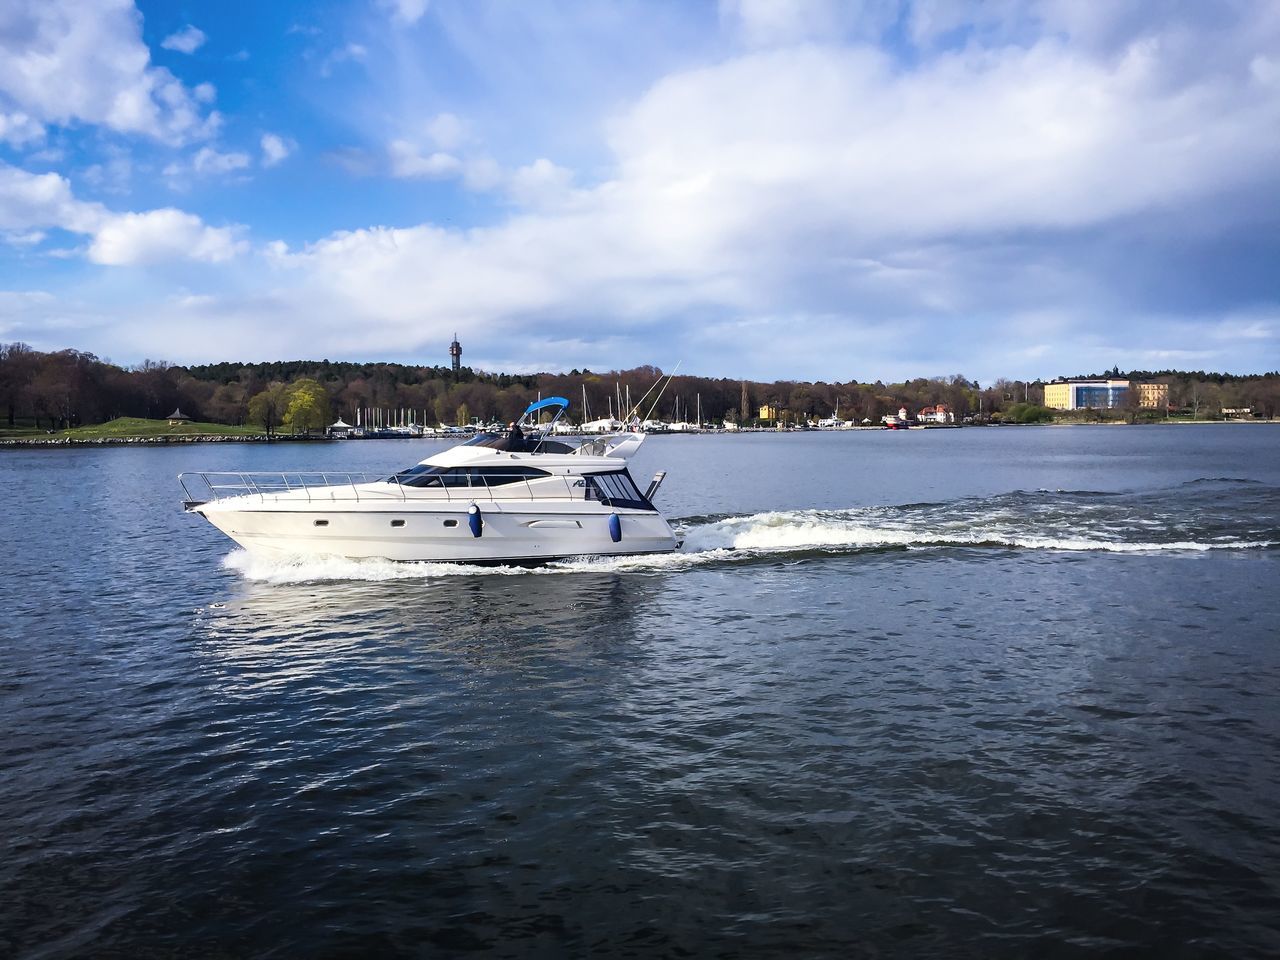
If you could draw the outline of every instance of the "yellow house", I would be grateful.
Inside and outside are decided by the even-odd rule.
[[[766,404],[760,407],[759,414],[760,421],[771,422],[783,419],[783,410],[780,406],[771,404]]]
[[[1169,399],[1169,385],[1162,383],[1137,383],[1133,385],[1137,390],[1139,407],[1145,409],[1162,409],[1167,408]]]
[[[1063,382],[1061,383],[1047,383],[1044,388],[1044,406],[1053,409],[1068,410],[1073,408],[1071,384]]]

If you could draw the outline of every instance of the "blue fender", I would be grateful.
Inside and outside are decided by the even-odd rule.
[[[478,538],[482,536],[484,523],[480,508],[474,503],[468,507],[468,522],[473,537]]]
[[[622,537],[621,525],[619,516],[615,513],[611,513],[608,519],[608,525],[609,531],[612,541],[616,543],[621,541]]]

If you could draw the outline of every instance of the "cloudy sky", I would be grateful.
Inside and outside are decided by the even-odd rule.
[[[918,375],[1041,377],[1132,367],[1261,371],[1280,368],[1280,5],[1270,0],[865,0],[723,0],[715,2],[396,0],[238,4],[134,0],[5,0],[0,5],[0,340],[86,349],[120,363],[315,358],[444,362],[455,329],[473,366],[516,371],[684,364],[685,373],[763,378],[889,380]]]

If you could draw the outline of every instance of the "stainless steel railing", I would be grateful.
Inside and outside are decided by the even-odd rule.
[[[311,502],[355,501],[462,500],[585,499],[588,485],[582,476],[549,476],[513,481],[509,474],[473,474],[468,477],[470,485],[445,485],[415,486],[402,483],[400,475],[318,471],[314,472],[184,472],[177,477],[185,495],[184,504],[189,507],[234,497],[255,496],[262,502],[283,499]],[[503,482],[490,485],[489,478],[496,480],[500,477]]]

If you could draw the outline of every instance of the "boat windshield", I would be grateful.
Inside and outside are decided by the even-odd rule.
[[[460,445],[462,446],[477,446],[488,447],[498,449],[506,449],[505,445],[506,435],[491,433],[480,433]]]
[[[508,434],[482,433],[464,442],[461,446],[483,447],[503,451],[530,453],[574,453],[573,448],[566,444],[551,440],[540,441],[536,433],[526,436],[512,445]]]
[[[592,474],[585,476],[586,485],[585,498],[598,500],[606,505],[653,510],[657,510],[644,496],[635,484],[628,471],[624,470]]]
[[[531,467],[498,465],[479,467],[443,467],[420,464],[387,478],[386,482],[408,487],[493,487],[551,476],[550,472]]]

